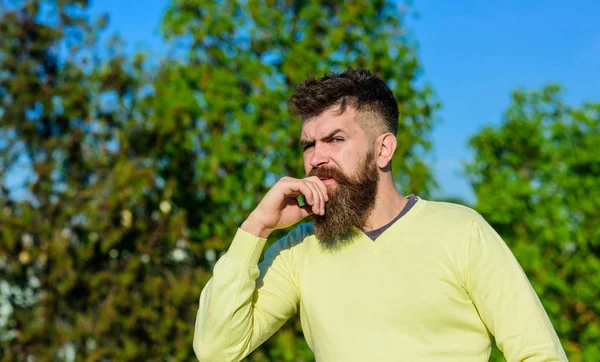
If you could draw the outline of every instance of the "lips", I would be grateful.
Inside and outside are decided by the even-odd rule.
[[[323,176],[319,176],[319,179],[326,185],[334,184],[336,181],[333,177]]]

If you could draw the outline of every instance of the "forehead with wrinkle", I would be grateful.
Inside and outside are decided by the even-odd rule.
[[[350,105],[347,105],[344,112],[340,112],[340,105],[334,105],[317,116],[304,119],[302,123],[302,138],[305,139],[313,138],[308,135],[310,129],[310,133],[315,132],[315,127],[323,131],[328,131],[332,129],[339,128],[351,134],[356,132],[356,125],[371,140],[386,132],[386,127],[380,115],[370,110],[365,110],[358,111]],[[331,122],[323,123],[319,121],[315,124],[311,125],[312,121],[322,119],[322,117],[328,117]]]
[[[354,126],[353,124],[355,111],[347,109],[345,113],[338,113],[337,108],[331,107],[317,116],[303,120],[302,127],[302,132],[303,136],[308,136],[308,132],[312,133],[317,130],[328,132],[331,130],[338,128],[348,132]]]

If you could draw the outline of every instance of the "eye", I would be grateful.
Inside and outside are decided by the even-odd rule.
[[[305,152],[313,146],[313,144],[304,144],[306,145],[302,145],[302,151]]]
[[[334,137],[332,140],[332,142],[336,142],[335,143],[339,142],[343,142],[344,140],[343,138],[339,137]]]

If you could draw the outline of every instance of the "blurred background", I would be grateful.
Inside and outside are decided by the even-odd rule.
[[[163,0],[134,1],[40,0],[0,0],[0,358],[4,361],[193,361],[192,340],[197,301],[217,259],[225,252],[237,228],[269,188],[281,175],[303,176],[299,138],[301,122],[289,115],[286,101],[296,85],[309,75],[364,66],[386,80],[400,103],[398,146],[394,160],[395,180],[402,193],[465,204],[479,211],[502,235],[522,265],[546,309],[571,361],[600,361],[600,52],[599,1],[461,1],[423,0],[419,1]],[[252,361],[315,361],[294,318],[245,360]],[[494,348],[491,361],[502,361],[501,353]]]

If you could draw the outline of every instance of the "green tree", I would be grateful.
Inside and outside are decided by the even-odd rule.
[[[186,204],[179,199],[178,188],[189,184],[193,167],[183,161],[187,157],[180,137],[192,137],[175,131],[185,110],[178,108],[177,97],[171,97],[172,103],[166,104],[158,97],[176,93],[179,83],[166,72],[149,68],[143,55],[125,56],[116,37],[105,47],[98,44],[98,35],[107,22],[105,17],[92,24],[86,15],[87,0],[39,1],[13,1],[0,11],[0,180],[4,186],[9,175],[25,174],[24,184],[1,188],[0,197],[0,299],[4,313],[0,327],[0,357],[3,361],[38,360],[189,360],[193,354],[191,346],[195,304],[202,286],[210,276],[202,266],[203,256],[194,256],[190,250]],[[174,110],[165,123],[162,118],[166,110]]]
[[[182,44],[184,50],[176,53],[171,64],[174,76],[182,84],[177,96],[190,120],[185,128],[196,135],[199,145],[193,166],[196,174],[195,194],[180,188],[186,200],[200,199],[202,207],[195,210],[199,219],[190,225],[191,234],[208,250],[225,251],[237,228],[272,184],[282,175],[304,177],[299,141],[301,124],[288,113],[287,100],[297,84],[310,75],[321,76],[327,71],[343,70],[348,66],[368,68],[388,81],[399,101],[400,113],[397,149],[393,164],[397,182],[403,191],[427,196],[434,184],[430,170],[422,159],[430,147],[430,133],[437,105],[428,86],[419,86],[420,66],[415,45],[407,34],[404,19],[407,8],[399,8],[396,1],[238,1],[174,0],[167,10],[162,25],[163,33],[169,42]],[[250,360],[309,360],[313,358],[304,341],[296,319],[251,356]]]
[[[600,285],[600,179],[600,103],[586,103],[576,108],[563,102],[561,88],[556,85],[549,85],[538,91],[514,91],[512,103],[505,114],[502,124],[497,127],[486,127],[469,141],[476,157],[466,168],[477,196],[476,209],[482,213],[505,239],[523,267],[546,309],[571,361],[596,361],[600,353],[600,304],[597,299]]]

